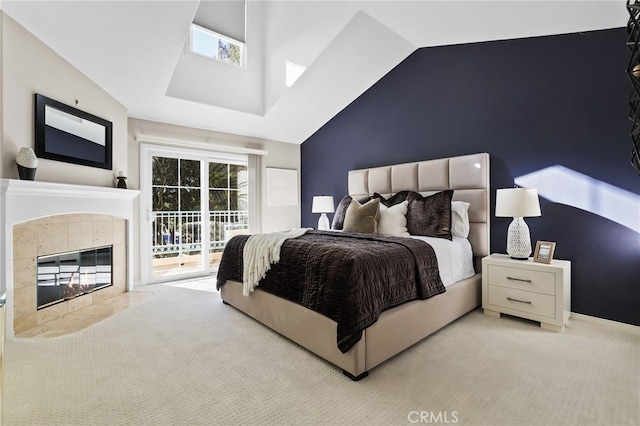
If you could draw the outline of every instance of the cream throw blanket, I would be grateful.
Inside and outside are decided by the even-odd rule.
[[[280,250],[283,243],[290,238],[295,238],[305,234],[311,228],[296,228],[286,231],[280,231],[269,233],[251,235],[246,242],[243,251],[243,295],[248,296],[257,287],[260,280],[264,278],[271,265],[279,261],[280,257]]]

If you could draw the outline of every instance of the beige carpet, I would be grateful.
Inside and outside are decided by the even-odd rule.
[[[516,319],[487,317],[477,310],[370,372],[370,376],[359,382],[349,381],[341,371],[219,301],[219,295],[199,283],[193,285],[140,287],[140,291],[154,291],[155,297],[75,334],[47,339],[14,339],[5,345],[4,425],[314,425],[396,425],[425,424],[498,425],[640,425],[640,334],[637,329],[611,328],[576,319],[563,334],[544,331],[532,323]]]

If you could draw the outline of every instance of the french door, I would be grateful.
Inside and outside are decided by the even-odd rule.
[[[144,163],[141,169],[141,186],[146,222],[142,225],[141,246],[143,254],[141,261],[143,282],[152,282],[208,274],[215,271],[227,240],[238,233],[247,233],[249,228],[248,177],[247,155],[215,153],[161,147],[144,149]]]

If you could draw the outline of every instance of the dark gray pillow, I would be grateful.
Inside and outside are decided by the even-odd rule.
[[[332,223],[332,230],[342,230],[345,217],[346,211],[352,201],[352,197],[346,194],[339,203],[335,211]]]
[[[343,229],[344,232],[364,233],[373,234],[377,233],[377,228],[379,217],[379,209],[380,203],[378,199],[373,199],[361,205],[357,200],[352,200],[346,212]]]
[[[446,190],[429,196],[424,197],[417,193],[410,194],[408,198],[407,225],[408,230],[411,235],[417,235],[444,238],[452,241],[451,226],[452,217],[451,212],[451,201],[454,190]]]
[[[347,209],[352,201],[352,197],[346,194],[341,200],[336,209],[333,217],[331,229],[336,230],[342,230],[344,222]],[[367,202],[373,198],[371,197],[366,197],[357,201],[361,204],[363,204]]]
[[[387,199],[383,196],[376,192],[374,193],[373,198],[377,198],[380,199],[380,203],[387,207],[391,207],[395,205],[404,202],[412,194],[421,195],[415,192],[406,190],[407,191],[402,191],[398,192]]]

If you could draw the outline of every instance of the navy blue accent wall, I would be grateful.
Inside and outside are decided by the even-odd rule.
[[[640,196],[640,178],[631,167],[628,110],[630,85],[625,72],[629,56],[626,46],[626,30],[620,28],[584,33],[418,49],[301,145],[302,226],[316,226],[318,216],[311,213],[312,195],[333,195],[337,202],[347,191],[347,172],[354,169],[482,152],[491,154],[492,214],[496,188],[512,187],[515,178],[550,166],[559,165]],[[572,311],[640,326],[640,233],[593,213],[542,198],[542,217],[527,219],[533,240],[557,241],[555,257],[572,261]],[[491,251],[505,253],[509,218],[491,218]]]

